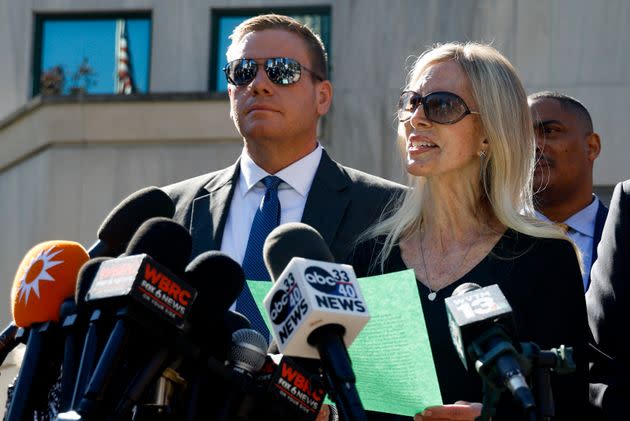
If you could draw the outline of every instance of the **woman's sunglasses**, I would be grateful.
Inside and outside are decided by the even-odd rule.
[[[279,85],[289,85],[298,82],[301,76],[301,71],[306,70],[319,80],[324,80],[320,75],[302,65],[294,59],[283,57],[272,58],[264,59],[264,69],[270,81]],[[255,59],[244,58],[230,61],[223,70],[226,76],[228,83],[238,86],[247,85],[256,77],[258,70],[258,64]]]
[[[434,92],[430,93],[425,96],[413,91],[404,91],[400,97],[398,108],[398,118],[400,122],[404,122],[410,119],[420,105],[422,104],[425,117],[430,121],[441,124],[455,124],[469,114],[480,114],[475,111],[470,111],[463,99],[454,93],[442,91]]]

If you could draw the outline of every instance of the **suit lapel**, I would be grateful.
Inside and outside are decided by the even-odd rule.
[[[209,193],[198,197],[194,200],[192,205],[191,226],[191,234],[193,242],[193,247],[192,254],[193,258],[202,253],[209,250],[218,250],[221,245],[222,237],[225,224],[231,201],[239,174],[239,160],[234,165],[222,171],[203,188]]]
[[[604,204],[598,199],[598,209],[596,215],[594,231],[593,239],[592,252],[592,263],[597,259],[597,247],[599,242],[600,242],[603,229],[606,219],[608,212],[608,210]]]
[[[350,180],[346,173],[323,151],[322,157],[306,201],[304,212],[302,218],[302,222],[311,226],[319,232],[330,247],[343,217],[350,200],[349,195],[345,192],[350,184]]]

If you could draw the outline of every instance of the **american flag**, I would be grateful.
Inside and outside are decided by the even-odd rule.
[[[126,22],[123,18],[116,21],[116,36],[115,57],[116,73],[114,79],[114,92],[118,94],[129,94],[134,93],[135,88],[131,73],[131,65],[129,57],[128,41],[126,27]]]

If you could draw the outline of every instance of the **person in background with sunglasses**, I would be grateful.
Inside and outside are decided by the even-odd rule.
[[[573,347],[577,372],[562,376],[552,373],[552,387],[557,419],[580,419],[588,403],[587,362],[585,352],[588,337],[585,303],[576,249],[560,228],[535,219],[531,188],[535,162],[535,139],[525,91],[512,64],[491,46],[474,43],[448,43],[422,53],[411,70],[398,107],[398,134],[411,188],[386,214],[386,218],[362,235],[351,260],[358,277],[410,269],[414,270],[444,405],[431,407],[416,415],[416,420],[472,420],[481,413],[483,396],[481,378],[474,370],[466,371],[453,345],[444,302],[458,286],[469,282],[484,286],[497,284],[511,305],[516,326],[514,342],[536,342],[543,350],[564,345]],[[528,419],[507,390],[502,394],[494,419]],[[396,419],[392,415],[373,419]]]

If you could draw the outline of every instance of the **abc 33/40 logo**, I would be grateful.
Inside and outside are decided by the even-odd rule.
[[[311,286],[320,292],[327,294],[352,298],[356,298],[357,294],[351,279],[347,272],[341,269],[332,269],[330,273],[322,267],[310,266],[304,271],[305,278]]]

